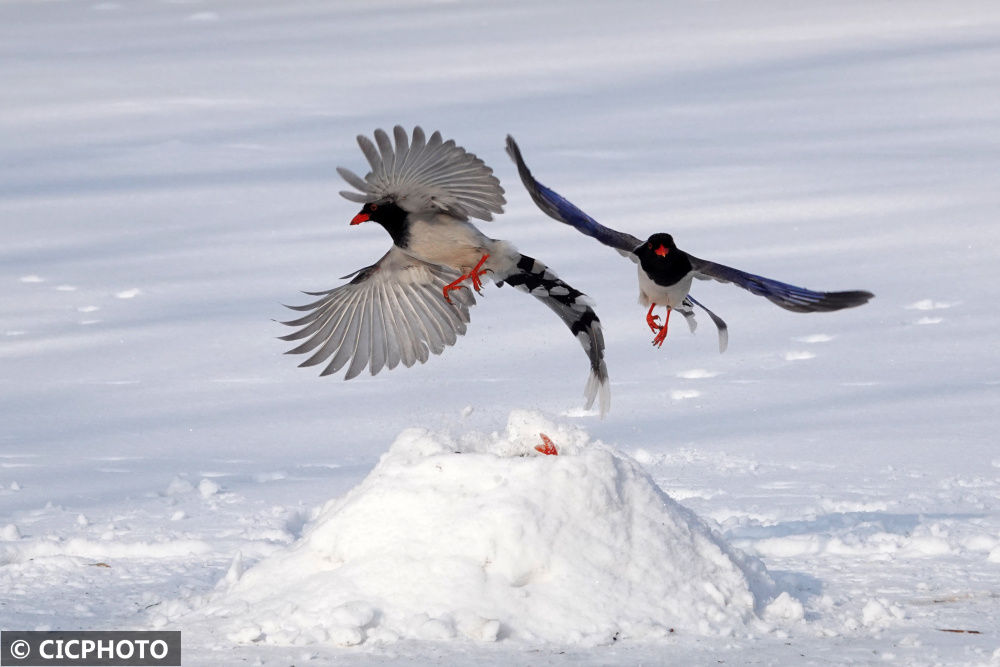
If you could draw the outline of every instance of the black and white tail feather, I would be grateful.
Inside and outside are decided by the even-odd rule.
[[[417,126],[410,135],[397,125],[391,134],[376,129],[373,140],[361,135],[357,141],[372,170],[362,177],[343,167],[337,170],[356,191],[341,191],[343,197],[365,206],[350,224],[371,221],[381,224],[393,239],[393,246],[378,262],[344,278],[351,280],[329,291],[308,293],[318,299],[292,308],[304,314],[284,324],[297,328],[282,339],[299,343],[287,353],[308,355],[302,366],[322,366],[322,375],[330,375],[346,368],[345,379],[352,379],[367,369],[373,376],[386,368],[425,362],[433,354],[440,354],[465,333],[475,295],[467,285],[455,286],[471,278],[469,267],[482,265],[499,285],[507,282],[541,300],[563,320],[581,344],[592,366],[584,394],[590,409],[596,401],[603,417],[610,405],[608,374],[603,357],[604,341],[600,323],[587,297],[561,280],[542,263],[518,253],[509,243],[484,236],[468,219],[489,220],[504,209],[504,190],[490,168],[479,158],[434,131],[429,137]]]
[[[591,371],[585,388],[586,408],[590,409],[597,401],[599,413],[604,416],[610,408],[610,391],[607,367],[603,357],[604,343],[602,328],[591,301],[586,295],[563,281],[543,263],[529,256],[520,254],[512,271],[504,276],[495,276],[498,287],[508,284],[537,298],[559,316],[580,342],[590,361]]]

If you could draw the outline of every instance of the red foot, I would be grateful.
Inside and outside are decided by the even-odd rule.
[[[543,444],[539,445],[536,445],[535,449],[545,455],[557,455],[558,453],[557,448],[549,437],[543,433],[540,433],[540,437],[542,438]]]
[[[479,294],[483,285],[479,277],[486,274],[487,270],[480,270],[482,266],[489,257],[489,254],[484,254],[480,260],[470,272],[461,276],[458,279],[443,287],[443,297],[451,304],[451,300],[448,295],[449,292],[460,288],[465,280],[471,280],[473,288]]]
[[[658,323],[659,316],[654,316],[652,313],[657,304],[652,303],[646,316],[646,321],[651,331],[655,333],[659,331],[662,327]]]
[[[659,333],[654,338],[652,342],[653,345],[659,348],[665,340],[667,333],[669,320],[672,309],[668,306],[665,320],[663,326],[659,329]]]

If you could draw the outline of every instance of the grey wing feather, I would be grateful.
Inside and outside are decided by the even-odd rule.
[[[518,146],[512,137],[507,135],[507,152],[516,165],[521,179],[530,196],[542,211],[554,219],[574,227],[579,231],[598,240],[602,243],[616,249],[622,254],[635,260],[634,251],[644,243],[632,235],[614,230],[602,225],[565,198],[535,180],[531,172],[524,161]]]
[[[688,255],[696,278],[713,280],[735,284],[757,295],[763,296],[773,303],[785,309],[796,312],[828,312],[862,305],[875,296],[869,291],[818,292],[742,271],[738,269]]]
[[[717,328],[718,333],[719,349],[720,354],[726,351],[728,344],[728,327],[724,320],[694,298],[689,294],[686,298],[691,304],[696,305],[704,310],[709,316]],[[690,318],[688,323],[694,323]],[[690,328],[694,331],[694,325]],[[687,313],[684,314],[687,318]]]
[[[454,270],[413,258],[400,249],[394,247],[375,264],[358,271],[350,282],[334,289],[314,294],[322,298],[301,306],[290,306],[293,310],[304,311],[306,315],[283,323],[298,329],[280,339],[290,341],[304,341],[287,353],[292,354],[312,353],[300,366],[327,364],[320,375],[329,375],[347,367],[344,379],[351,379],[367,368],[373,376],[387,366],[390,370],[401,362],[408,367],[428,359],[428,351],[438,355],[465,333],[469,317],[469,308],[476,303],[472,291],[464,287],[449,294],[452,304],[444,299],[441,289],[459,276]]]
[[[491,168],[475,155],[456,145],[453,140],[443,141],[440,132],[434,132],[428,141],[421,127],[414,128],[411,142],[402,126],[394,126],[393,141],[383,129],[374,131],[374,141],[360,134],[356,139],[372,170],[363,178],[344,168],[338,166],[338,173],[359,192],[341,191],[341,196],[360,203],[391,199],[409,213],[443,211],[462,219],[474,217],[490,221],[494,213],[502,213],[505,204],[504,191]]]

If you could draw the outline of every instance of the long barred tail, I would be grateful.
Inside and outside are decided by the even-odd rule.
[[[521,253],[517,260],[515,268],[508,276],[497,276],[497,285],[501,286],[505,282],[538,298],[557,314],[567,325],[580,342],[590,360],[591,372],[585,388],[586,408],[591,408],[597,400],[600,414],[604,416],[610,408],[610,392],[607,368],[604,359],[604,340],[600,322],[587,296],[561,280],[541,262]]]

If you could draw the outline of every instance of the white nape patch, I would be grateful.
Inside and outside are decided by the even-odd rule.
[[[816,357],[815,353],[808,351],[802,351],[794,350],[792,351],[788,351],[784,353],[783,358],[787,361],[795,361],[812,359]]]

